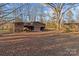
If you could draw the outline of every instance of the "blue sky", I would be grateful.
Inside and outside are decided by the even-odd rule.
[[[46,20],[49,20],[51,18],[49,17],[53,15],[53,11],[50,7],[46,6],[44,6],[41,4],[36,3],[33,3],[29,4],[31,10],[31,6],[33,8],[37,8],[38,11],[31,12],[32,15],[34,16],[35,15],[39,18],[37,14],[41,11],[42,8],[43,14],[42,12],[43,16],[45,13],[45,16],[44,16]],[[7,10],[7,11],[4,12],[10,12],[14,9],[12,8],[16,8],[22,5],[23,4],[7,4],[6,6],[2,7],[3,10]],[[79,11],[79,6],[76,7],[71,9],[73,14],[73,19],[76,20],[77,15]],[[63,10],[63,11],[68,7],[70,6],[65,6]],[[28,8],[25,9],[26,13],[27,13]],[[13,14],[12,13],[7,16],[12,16]],[[21,8],[25,8],[27,5],[27,4],[23,7]],[[68,16],[63,16],[66,18]],[[5,13],[3,14],[8,14],[6,13]],[[24,14],[26,15],[25,12]],[[8,10],[6,9],[10,9]],[[41,9],[40,10],[40,8],[41,8]]]
[[[37,3],[31,3],[33,4],[29,4],[30,9],[33,8],[39,8],[37,9],[41,11],[40,9],[41,7],[44,13],[43,14],[45,13],[46,14],[51,10],[47,7]],[[4,12],[10,12],[14,9],[12,8],[16,8],[20,6],[22,4],[8,4],[2,7],[3,10],[7,10]],[[27,5],[27,4],[23,7],[22,6],[23,10]],[[9,17],[12,16],[12,13],[8,15]],[[3,15],[6,15],[8,13],[3,13]],[[32,13],[34,13],[33,15],[35,15],[35,13],[33,12],[32,11],[31,14],[32,15]],[[26,8],[26,13],[28,9],[29,8]],[[37,13],[39,13],[39,11],[35,11]],[[46,15],[45,17],[48,19],[48,17]],[[9,10],[8,11],[8,9],[9,9]],[[39,17],[38,16],[38,18],[39,18]]]

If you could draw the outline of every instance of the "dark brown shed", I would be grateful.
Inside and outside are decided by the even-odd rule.
[[[15,27],[15,30],[13,31],[18,32],[22,32],[24,27],[24,22],[15,22],[13,23]]]
[[[44,31],[45,27],[45,24],[40,22],[32,22],[24,24],[24,27],[29,29],[31,31]]]

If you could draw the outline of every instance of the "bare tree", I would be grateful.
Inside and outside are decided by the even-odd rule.
[[[74,22],[73,18],[73,14],[72,10],[70,10],[65,14],[67,15],[68,23],[70,23]]]
[[[63,17],[66,12],[72,8],[78,6],[78,4],[72,3],[50,3],[46,4],[48,5],[52,8],[56,15],[56,18],[57,30],[60,30],[61,29]]]

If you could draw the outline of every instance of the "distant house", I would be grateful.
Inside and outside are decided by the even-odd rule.
[[[14,32],[19,32],[23,31],[24,23],[18,18],[16,18],[16,21],[7,22],[5,21],[1,21],[0,24],[0,32],[5,32],[3,33],[9,32],[7,33],[11,32],[9,33]]]
[[[5,32],[21,32],[25,30],[23,29],[27,30],[28,28],[28,31],[44,31],[45,27],[45,24],[44,24],[40,22],[31,22],[27,23],[21,22],[10,22],[6,23],[0,26],[0,30],[1,30]]]
[[[8,22],[10,23],[6,23],[0,26],[0,30],[6,32],[19,32],[23,31],[23,29],[24,25],[23,27],[24,23],[22,22]]]
[[[15,31],[14,30],[14,24],[11,22],[3,24],[0,25],[0,33],[7,33]]]

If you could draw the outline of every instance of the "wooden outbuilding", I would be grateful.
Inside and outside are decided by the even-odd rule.
[[[40,22],[32,22],[24,24],[24,28],[25,28],[31,31],[37,31],[35,32],[40,31],[44,31],[45,29],[45,24]]]
[[[40,31],[44,31],[45,27],[45,24],[44,24],[40,22],[31,22],[27,23],[21,22],[11,22],[4,24],[0,26],[0,31],[3,32],[1,31],[10,33],[13,32],[19,32],[28,31],[26,30],[31,31],[38,31],[36,32]]]

